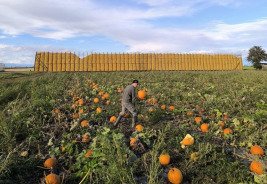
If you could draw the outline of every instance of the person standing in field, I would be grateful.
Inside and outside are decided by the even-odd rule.
[[[118,117],[115,123],[114,122],[114,126],[117,126],[119,123],[121,119],[124,115],[127,109],[132,115],[132,122],[131,126],[132,128],[134,127],[136,122],[137,122],[137,112],[135,108],[134,104],[136,100],[135,88],[139,85],[138,80],[133,80],[132,84],[128,85],[123,91],[122,96],[122,103],[121,101],[122,108],[121,112],[120,112]]]

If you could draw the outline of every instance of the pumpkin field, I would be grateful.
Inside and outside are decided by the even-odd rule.
[[[120,72],[42,73],[0,73],[0,183],[7,184],[21,183],[64,184],[100,183],[111,184],[189,184],[193,183],[218,184],[226,184],[267,183],[267,71],[247,70],[245,71],[205,71],[192,72],[188,71]],[[135,127],[131,128],[131,114],[127,112],[117,127],[113,125],[121,110],[121,96],[124,88],[135,79],[139,80],[139,85],[135,90],[138,97],[135,103],[138,113],[138,122]]]

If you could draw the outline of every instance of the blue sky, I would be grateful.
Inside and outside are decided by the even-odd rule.
[[[78,53],[105,52],[154,52],[191,53],[225,53],[242,54],[242,58],[246,58],[249,48],[255,45],[261,46],[267,50],[267,0],[261,0],[254,1],[248,0],[145,0],[126,0],[122,1],[114,0],[60,0],[56,1],[48,0],[43,0],[39,1],[33,0],[0,0],[0,63],[12,63],[15,65],[33,65],[35,51],[74,52]],[[243,64],[249,64],[244,60]]]

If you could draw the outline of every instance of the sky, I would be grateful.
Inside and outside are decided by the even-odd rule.
[[[40,51],[59,52],[74,52],[82,56],[82,53],[120,53],[124,52],[133,53],[137,52],[144,53],[226,53],[242,55],[244,65],[248,64],[245,59],[249,49],[255,45],[267,50],[267,0],[261,0],[254,1],[250,0],[126,0],[122,1],[116,0],[38,0],[0,0],[0,63],[19,65],[26,65],[30,66],[34,64],[35,53]]]

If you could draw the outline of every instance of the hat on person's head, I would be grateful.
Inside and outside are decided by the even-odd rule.
[[[133,83],[137,83],[138,84],[139,83],[138,80],[133,80]]]

